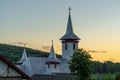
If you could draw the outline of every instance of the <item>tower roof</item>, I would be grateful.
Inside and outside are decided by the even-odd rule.
[[[57,58],[54,52],[53,41],[52,39],[52,44],[49,56],[48,58],[49,58],[47,62],[60,62]]]
[[[69,10],[68,8],[69,12],[68,20],[66,33],[62,38],[61,36],[60,40],[72,39],[76,40],[80,40],[80,38],[75,35],[73,30],[71,17],[71,11],[70,13],[71,8],[69,6]]]
[[[49,56],[49,58],[53,59],[51,58],[56,58],[56,56],[54,52],[53,41],[52,39],[52,44]]]
[[[17,62],[19,63],[23,63],[26,59],[27,61],[27,56],[25,48],[22,55],[22,59],[21,57],[20,61]]]

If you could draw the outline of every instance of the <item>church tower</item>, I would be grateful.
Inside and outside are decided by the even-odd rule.
[[[62,43],[62,58],[67,58],[65,59],[70,60],[70,57],[73,55],[74,51],[78,49],[78,43],[80,39],[80,38],[75,35],[73,30],[71,18],[71,11],[70,13],[71,9],[69,6],[69,10],[68,8],[69,12],[68,20],[66,32],[64,36],[60,38],[60,39]]]

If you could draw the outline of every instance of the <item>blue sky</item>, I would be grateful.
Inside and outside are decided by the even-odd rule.
[[[55,50],[56,48],[56,53],[61,53],[61,44],[59,40],[61,36],[63,36],[66,30],[67,21],[68,17],[68,7],[70,6],[72,9],[71,13],[74,31],[81,39],[79,46],[87,50],[95,51],[100,53],[91,53],[95,60],[101,60],[101,61],[105,60],[109,60],[120,61],[119,58],[120,52],[119,48],[120,48],[120,19],[120,4],[119,6],[120,1],[118,0],[0,0],[0,42],[3,43],[7,43],[19,45],[17,43],[19,42],[28,43],[27,46],[30,47],[37,49],[41,49],[41,47],[46,46],[51,46],[51,40],[54,40]],[[104,53],[100,51],[105,51],[105,53]],[[103,59],[104,56],[109,56],[104,58]],[[100,55],[103,54],[103,56]]]

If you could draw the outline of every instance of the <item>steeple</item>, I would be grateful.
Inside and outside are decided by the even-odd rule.
[[[19,64],[23,64],[22,63],[27,60],[27,56],[25,48],[22,55],[22,59],[21,57],[20,61],[16,62]]]
[[[49,56],[47,62],[47,63],[51,62],[55,63],[59,63],[60,62],[57,58],[54,52],[53,41],[52,39],[52,44]]]
[[[68,19],[66,32],[63,37],[60,38],[60,39],[62,43],[62,58],[64,58],[68,60],[69,61],[74,52],[74,51],[78,49],[78,43],[80,39],[79,37],[74,34],[72,23],[71,16],[71,9],[70,6],[68,10],[69,10],[69,14]]]
[[[56,59],[56,56],[54,52],[53,44],[53,40],[52,39],[52,43],[51,50],[49,56],[50,59]]]
[[[71,17],[71,9],[70,6],[68,10],[69,10],[68,22],[67,25],[66,34],[61,38],[59,39],[62,40],[67,40],[71,39],[76,40],[80,40],[80,38],[75,35],[73,30]]]
[[[71,11],[70,13],[71,9],[69,6],[69,10],[68,8],[69,12],[69,14],[67,26],[66,34],[70,34],[73,33],[72,23],[71,18]]]

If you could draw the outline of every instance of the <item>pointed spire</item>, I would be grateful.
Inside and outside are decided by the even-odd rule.
[[[52,39],[52,44],[50,53],[48,58],[49,58],[46,63],[47,64],[52,63],[59,64],[60,62],[57,58],[54,52],[53,41]]]
[[[69,10],[68,8],[69,12],[69,14],[67,26],[66,34],[73,34],[74,32],[73,31],[71,18],[71,11],[70,13],[71,9],[69,6]]]
[[[59,40],[71,39],[80,40],[80,38],[75,35],[73,30],[71,17],[71,8],[70,6],[68,10],[69,10],[68,22],[67,25],[66,34]]]
[[[52,43],[51,50],[49,55],[49,59],[50,58],[56,59],[56,56],[54,52],[53,41],[52,39]]]
[[[26,50],[24,49],[22,57],[22,60],[26,60],[27,58]]]
[[[25,48],[22,55],[22,59],[21,57],[20,61],[18,61],[18,63],[22,63],[27,60],[27,56]]]

